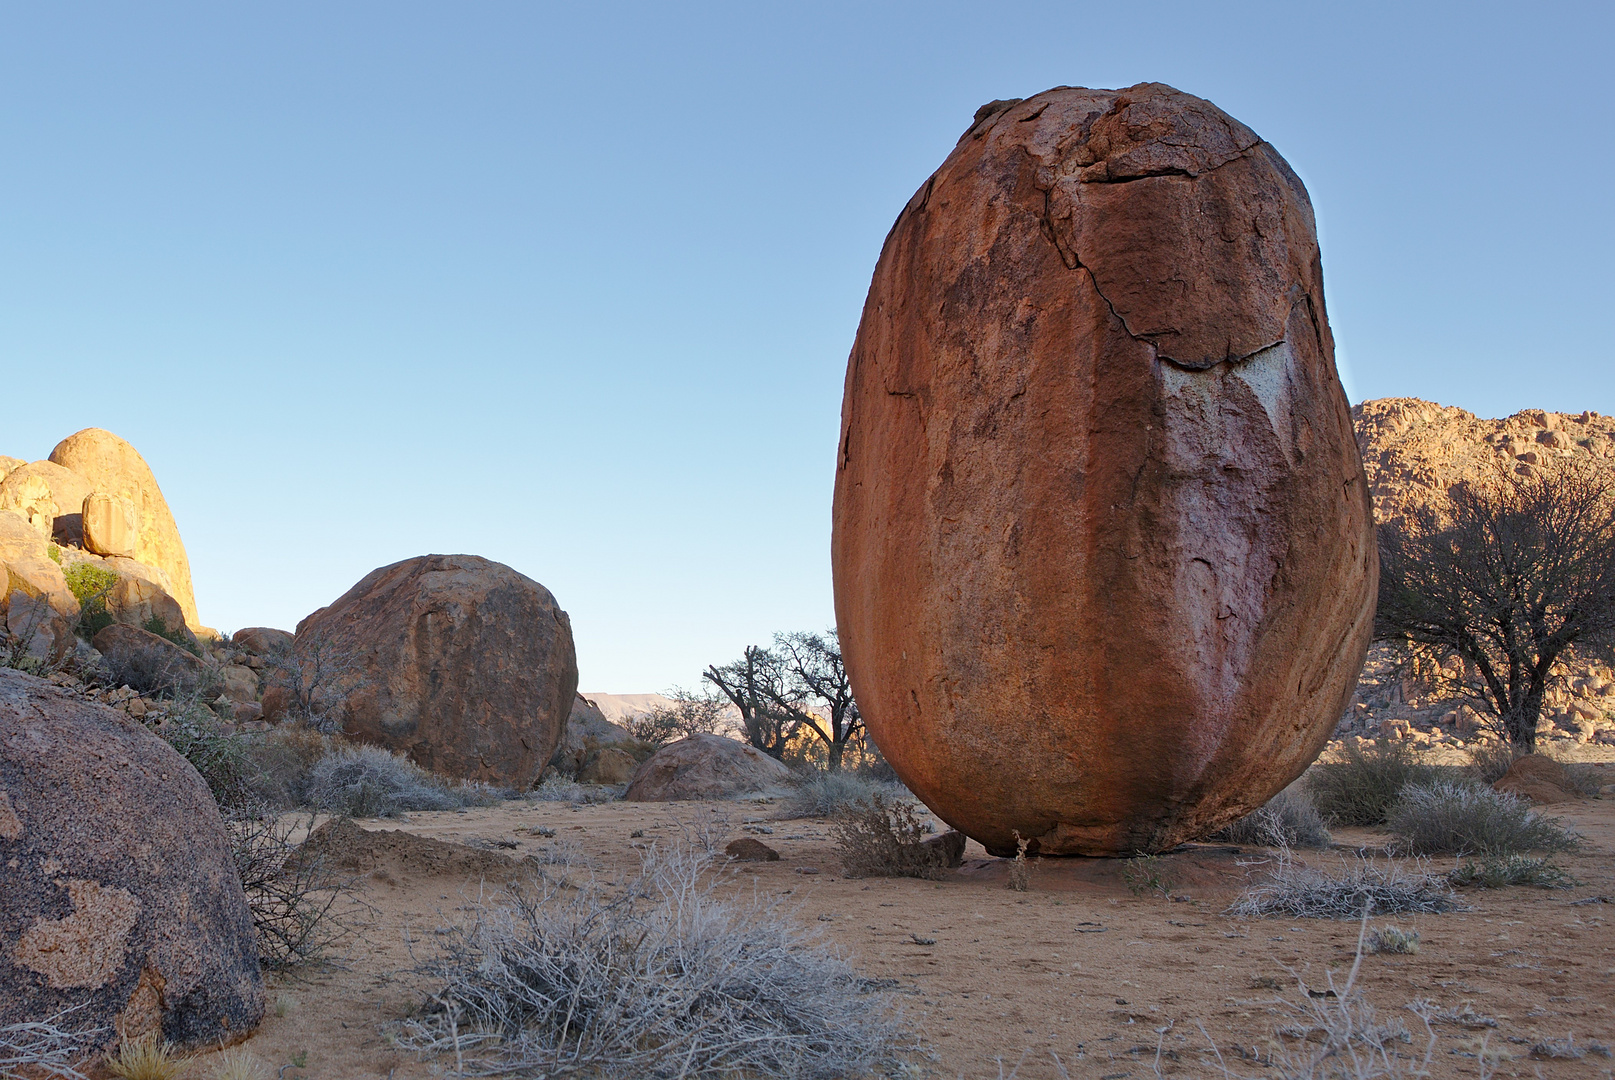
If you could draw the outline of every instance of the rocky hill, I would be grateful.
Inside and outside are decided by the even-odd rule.
[[[1410,509],[1439,500],[1452,486],[1509,473],[1527,475],[1556,458],[1585,457],[1615,467],[1615,418],[1592,412],[1569,414],[1530,409],[1499,419],[1480,418],[1462,409],[1408,397],[1370,400],[1352,408],[1352,415],[1377,523],[1397,520]],[[1477,728],[1478,715],[1460,701],[1440,697],[1417,674],[1399,665],[1393,649],[1375,645],[1342,730],[1355,736],[1394,735],[1423,744],[1462,746],[1486,738]],[[1615,747],[1615,675],[1603,657],[1579,656],[1560,666],[1546,703],[1541,735]]]

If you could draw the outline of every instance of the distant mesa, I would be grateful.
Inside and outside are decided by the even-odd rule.
[[[1370,637],[1378,568],[1369,498],[1329,330],[1312,208],[1300,179],[1273,147],[1212,103],[1153,82],[1118,91],[1063,88],[983,108],[947,159],[903,208],[881,251],[848,364],[835,485],[832,554],[838,628],[852,685],[872,735],[905,784],[948,823],[1004,856],[1024,837],[1033,853],[1113,855],[1164,850],[1247,814],[1295,779],[1322,749],[1351,695]]]

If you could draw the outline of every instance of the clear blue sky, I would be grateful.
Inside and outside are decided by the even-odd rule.
[[[1611,341],[1612,16],[1609,4],[915,4],[163,3],[6,3],[0,3],[0,453],[38,459],[66,434],[94,424],[128,437],[155,468],[189,548],[203,620],[219,628],[292,624],[376,566],[424,552],[473,552],[508,563],[550,587],[573,618],[585,689],[628,693],[696,683],[700,669],[778,631],[830,624],[829,505],[843,369],[878,248],[900,207],[950,150],[979,104],[1064,84],[1115,87],[1155,79],[1214,100],[1278,147],[1308,183],[1321,223],[1329,308],[1353,399],[1413,394],[1496,416],[1527,407],[1615,413]]]

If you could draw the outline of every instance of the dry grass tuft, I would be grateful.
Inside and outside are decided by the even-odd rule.
[[[1029,891],[1032,865],[1026,857],[1029,842],[1016,831],[1014,835],[1017,843],[1017,851],[1010,864],[1006,887],[1013,891],[1024,892]]]
[[[683,848],[664,853],[654,848],[644,854],[640,876],[621,892],[609,893],[593,882],[572,890],[543,881],[495,906],[481,908],[471,924],[448,928],[444,956],[422,968],[439,987],[421,1014],[399,1026],[397,1041],[404,1049],[453,1057],[456,1075],[582,1075],[612,1078],[848,1077],[898,1069],[916,1043],[900,1028],[892,999],[787,919],[774,900],[721,897],[709,855]]]
[[[210,1071],[210,1080],[268,1080],[271,1075],[270,1068],[250,1051],[243,1047],[225,1051],[215,1060]]]
[[[175,1080],[189,1067],[189,1058],[176,1054],[172,1044],[164,1040],[155,1032],[133,1040],[126,1040],[120,1044],[116,1052],[105,1059],[105,1067],[110,1074],[120,1080]]]
[[[883,795],[875,794],[869,804],[850,809],[832,824],[832,830],[846,877],[911,877],[939,881],[948,875],[944,854],[923,844],[927,830],[913,807],[904,801],[888,801]]]
[[[1417,931],[1406,931],[1394,926],[1387,925],[1378,930],[1368,933],[1363,943],[1364,951],[1369,954],[1400,954],[1411,955],[1419,952],[1420,936]]]

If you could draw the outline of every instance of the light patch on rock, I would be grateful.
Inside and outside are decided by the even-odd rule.
[[[24,830],[23,824],[11,804],[9,794],[0,791],[0,839],[13,840],[20,838],[23,834]]]
[[[71,880],[66,886],[75,911],[62,919],[38,921],[21,935],[13,954],[16,962],[44,976],[53,988],[83,987],[98,988],[122,965],[128,935],[135,925],[141,904],[129,891],[86,880]]]

